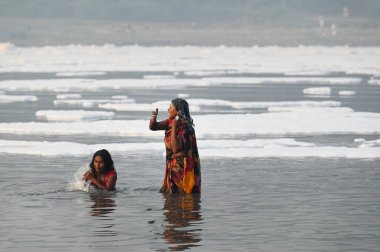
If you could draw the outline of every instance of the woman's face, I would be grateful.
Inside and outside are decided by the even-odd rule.
[[[169,119],[170,118],[172,119],[175,118],[175,115],[176,117],[178,113],[175,107],[171,102],[168,108]]]
[[[105,167],[105,164],[102,158],[103,157],[97,156],[96,156],[93,163],[95,169],[98,174],[102,173]]]

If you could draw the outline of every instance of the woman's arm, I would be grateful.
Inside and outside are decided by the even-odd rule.
[[[154,110],[156,111],[152,111],[152,113],[149,125],[149,129],[153,131],[162,130],[166,130],[168,127],[168,119],[161,121],[157,122],[156,119],[157,119],[158,109]]]

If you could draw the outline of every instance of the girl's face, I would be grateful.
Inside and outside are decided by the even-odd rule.
[[[175,107],[171,102],[168,108],[168,110],[169,118],[170,118],[172,119],[176,117],[178,113]]]
[[[103,157],[97,156],[96,156],[93,163],[95,169],[98,174],[102,173],[103,169],[104,171],[105,165],[105,164],[102,158]]]

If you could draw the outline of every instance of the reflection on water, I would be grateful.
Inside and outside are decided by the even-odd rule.
[[[113,198],[115,196],[111,194],[95,193],[90,193],[90,198],[93,203],[91,207],[89,212],[91,216],[100,217],[107,222],[103,224],[98,227],[99,229],[94,231],[94,235],[97,236],[117,236],[117,233],[111,229],[114,227],[114,220],[111,216],[115,209],[115,202]]]
[[[200,194],[190,195],[181,195],[163,194],[165,202],[163,208],[165,217],[164,221],[166,222],[165,229],[163,233],[163,238],[168,245],[171,251],[182,251],[197,246],[201,246],[198,244],[201,240],[201,230],[197,224],[202,220],[200,198]]]

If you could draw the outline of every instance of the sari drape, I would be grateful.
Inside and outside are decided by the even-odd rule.
[[[197,145],[194,128],[186,124],[183,120],[179,122],[179,125],[176,133],[178,141],[181,142],[182,150],[174,155],[170,145],[170,141],[172,136],[171,119],[169,119],[169,125],[168,130],[165,131],[165,136],[164,140],[166,148],[166,170],[162,188],[161,188],[160,192],[178,193],[183,193],[187,194],[192,193],[201,193],[201,169]]]

